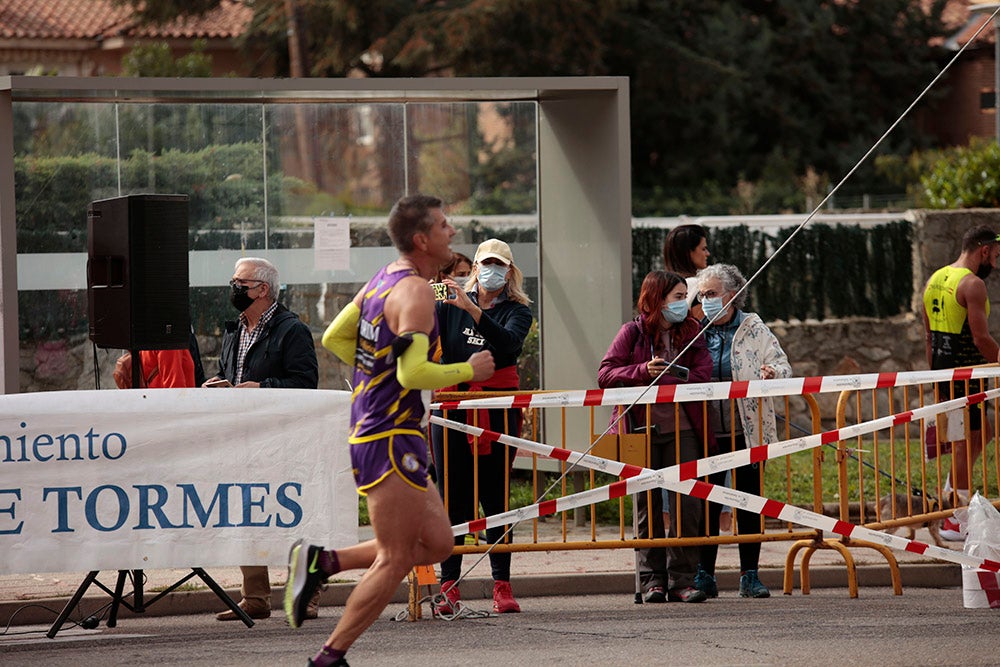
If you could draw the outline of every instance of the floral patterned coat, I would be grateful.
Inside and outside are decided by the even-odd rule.
[[[731,361],[732,374],[735,381],[760,380],[760,366],[769,365],[775,369],[775,378],[786,378],[792,376],[792,370],[785,353],[776,337],[756,313],[746,313],[733,338]],[[736,399],[747,446],[751,447],[778,441],[775,412],[772,399],[768,397],[761,399]],[[762,435],[758,429],[760,423],[763,429]]]

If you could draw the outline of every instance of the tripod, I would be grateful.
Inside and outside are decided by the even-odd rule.
[[[114,591],[97,580],[98,570],[89,572],[70,600],[65,606],[47,633],[47,637],[51,639],[55,637],[68,617],[73,608],[77,606],[91,585],[96,585],[110,595],[112,599],[107,627],[116,627],[119,608],[124,606],[134,613],[144,613],[147,608],[197,575],[216,595],[248,627],[255,625],[250,618],[203,569],[195,567],[192,571],[147,602],[144,597],[143,583],[144,577],[142,569],[119,571]],[[131,367],[132,388],[142,387],[142,369],[141,350],[136,348],[130,350],[132,360]],[[124,591],[126,579],[132,579],[132,603],[126,602]],[[97,353],[95,343],[94,356],[96,385],[100,390],[100,382],[97,370]]]
[[[143,581],[143,570],[118,570],[118,576],[114,591],[96,579],[99,571],[90,571],[50,628],[46,636],[53,640],[71,612],[79,603],[91,585],[96,585],[112,597],[112,602],[107,627],[116,627],[119,608],[123,606],[135,613],[144,613],[146,609],[197,575],[216,595],[222,602],[240,618],[248,628],[255,624],[244,610],[238,606],[210,575],[201,568],[192,568],[192,571],[148,601],[144,600]],[[131,595],[133,599],[132,603],[127,602],[123,593],[126,579],[131,579],[133,588]]]

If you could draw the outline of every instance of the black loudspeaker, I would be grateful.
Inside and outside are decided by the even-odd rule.
[[[135,350],[170,349],[185,349],[189,347],[190,324],[188,241],[188,195],[139,194],[94,201],[88,207],[88,256],[87,269],[89,332],[90,339],[99,347]]]

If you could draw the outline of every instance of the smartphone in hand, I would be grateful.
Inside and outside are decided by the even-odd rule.
[[[444,301],[453,298],[449,292],[449,288],[447,284],[443,283],[431,283],[431,286],[434,291],[435,299],[437,301]]]
[[[227,379],[223,378],[213,378],[205,383],[203,386],[208,387],[231,387],[233,386]]]

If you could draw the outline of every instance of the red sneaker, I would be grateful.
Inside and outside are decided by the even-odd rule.
[[[942,521],[942,522],[939,532],[941,538],[948,541],[965,541],[965,533],[960,523],[956,521],[953,518],[949,517]]]
[[[521,610],[519,605],[513,596],[511,586],[509,581],[495,581],[493,593],[494,603],[494,612],[499,613],[519,613]]]
[[[435,614],[451,616],[457,613],[461,597],[459,588],[456,584],[455,580],[442,581],[441,588],[441,595],[442,601],[437,604],[434,609]]]

